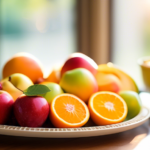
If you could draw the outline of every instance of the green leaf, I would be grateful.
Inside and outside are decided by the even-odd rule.
[[[40,84],[36,84],[34,85],[33,85],[29,87],[25,90],[22,92],[27,96],[36,96],[42,94],[43,95],[50,91],[50,90],[47,86]]]

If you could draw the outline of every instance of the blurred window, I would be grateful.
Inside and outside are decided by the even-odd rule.
[[[0,70],[1,70],[5,62],[13,55],[18,52],[28,52],[34,55],[41,61],[47,72],[49,71],[50,67],[54,64],[62,63],[68,56],[72,52],[76,51],[76,40],[75,17],[75,12],[76,0],[0,0],[0,29],[1,33],[0,42]]]
[[[143,84],[141,72],[140,68],[137,63],[138,58],[148,55],[150,55],[150,0],[113,0],[112,11],[113,9],[112,16],[112,62],[116,64],[122,68],[126,71],[133,77],[140,88],[143,88]]]

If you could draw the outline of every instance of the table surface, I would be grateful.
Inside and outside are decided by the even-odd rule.
[[[150,121],[148,120],[142,125],[131,130],[130,130],[120,133],[109,135],[95,137],[81,138],[69,138],[65,139],[43,138],[34,138],[20,137],[8,136],[0,135],[0,150],[25,150],[29,149],[36,150],[83,150],[133,150],[150,150]]]

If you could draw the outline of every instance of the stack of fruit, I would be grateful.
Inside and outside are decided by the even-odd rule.
[[[89,119],[96,125],[105,125],[118,123],[135,117],[141,111],[141,101],[138,95],[138,89],[133,79],[126,73],[115,66],[111,63],[98,65],[89,57],[81,53],[73,53],[66,61],[63,65],[58,68],[54,68],[47,78],[43,78],[43,71],[41,65],[38,60],[28,53],[18,53],[9,60],[6,63],[3,68],[3,78],[0,82],[0,124],[18,125],[28,127],[43,127],[48,122],[52,123],[53,127],[66,128],[86,126],[91,126]]]

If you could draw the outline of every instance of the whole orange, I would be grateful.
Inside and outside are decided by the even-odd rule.
[[[44,81],[49,82],[59,83],[60,81],[60,71],[62,66],[60,65],[56,66],[55,65],[52,69],[52,70],[48,76]]]
[[[33,82],[34,83],[35,83],[41,78],[43,78],[43,71],[40,63],[38,59],[32,55],[28,53],[23,52],[19,52],[21,53],[18,53],[8,60],[4,66],[2,71],[3,77],[4,78],[5,78],[11,75],[12,74],[17,73],[21,73],[29,77]]]

